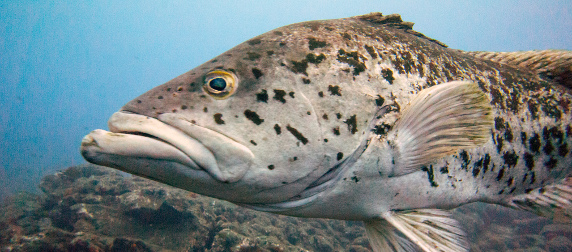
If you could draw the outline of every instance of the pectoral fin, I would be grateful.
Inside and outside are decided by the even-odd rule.
[[[383,219],[369,221],[365,222],[366,230],[372,247],[375,252],[388,251],[415,251],[417,247],[424,251],[437,252],[441,251],[448,252],[456,252],[469,251],[469,244],[463,231],[457,221],[451,218],[449,213],[445,211],[437,209],[421,209],[416,210],[397,212],[387,212],[382,215]],[[411,241],[406,241],[400,235],[395,232],[398,230]]]
[[[491,128],[493,124],[492,115],[492,109],[486,96],[475,83],[464,81],[454,81],[435,86],[421,91],[410,103],[388,137],[388,140],[393,141],[395,164],[391,176],[401,176],[419,170],[422,166],[432,162],[439,158],[455,153],[461,149],[473,148],[488,141]]]

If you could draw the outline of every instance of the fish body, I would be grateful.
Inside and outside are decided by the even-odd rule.
[[[480,201],[528,210],[551,217],[557,208],[569,213],[572,196],[568,177],[572,169],[571,106],[572,92],[567,84],[572,58],[567,51],[552,52],[559,58],[544,58],[542,62],[559,62],[557,66],[540,74],[529,59],[547,52],[533,52],[529,58],[522,53],[515,57],[499,56],[505,61],[452,49],[411,29],[412,23],[402,21],[398,15],[382,16],[379,12],[351,18],[305,22],[282,27],[249,40],[184,74],[137,97],[112,116],[109,122],[110,131],[96,130],[84,138],[81,149],[83,156],[90,162],[112,167],[174,186],[259,210],[294,216],[328,218],[365,221],[374,251],[407,249],[417,246],[425,250],[463,250],[468,248],[459,227],[443,210],[471,202]],[[428,220],[436,226],[418,227],[409,224]],[[393,231],[394,226],[410,240],[405,241]]]

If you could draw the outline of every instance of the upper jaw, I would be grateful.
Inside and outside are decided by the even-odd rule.
[[[227,183],[232,183],[241,179],[249,169],[254,156],[247,147],[217,132],[194,124],[179,115],[172,113],[161,114],[156,118],[121,111],[113,114],[109,120],[108,125],[111,132],[97,129],[83,138],[81,148],[82,154],[89,162],[118,168],[127,172],[145,176],[152,178],[154,174],[140,174],[136,167],[132,167],[134,162],[125,160],[137,159],[140,165],[142,159],[148,159],[161,160],[179,163],[194,170],[202,170],[207,172],[211,177],[220,182]]]

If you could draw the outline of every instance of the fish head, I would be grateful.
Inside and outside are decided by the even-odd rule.
[[[280,32],[273,31],[243,43],[217,57],[166,83],[152,89],[126,104],[120,111],[112,115],[108,123],[109,131],[95,130],[82,140],[81,152],[85,159],[93,163],[116,168],[120,170],[205,195],[240,203],[280,202],[295,196],[329,168],[326,164],[319,121],[311,102],[299,90],[299,86],[306,85],[292,69],[284,66],[288,57],[295,58],[292,54],[300,53],[282,48]]]

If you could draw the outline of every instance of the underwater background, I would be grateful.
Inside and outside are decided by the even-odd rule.
[[[52,233],[55,237],[69,236],[66,244],[77,238],[73,230],[96,231],[107,237],[127,236],[150,241],[149,249],[171,247],[173,250],[180,248],[190,251],[193,247],[177,246],[148,238],[154,235],[118,233],[117,227],[105,227],[97,216],[108,216],[108,212],[124,211],[130,218],[141,219],[146,224],[162,227],[154,230],[169,240],[169,234],[159,233],[170,229],[155,221],[153,216],[174,213],[179,218],[166,223],[174,223],[194,219],[198,237],[213,239],[208,248],[200,247],[195,251],[216,251],[212,244],[227,244],[225,239],[215,236],[226,229],[218,227],[217,217],[231,215],[228,223],[245,223],[257,218],[251,216],[270,216],[267,221],[275,224],[262,223],[270,227],[302,227],[302,231],[277,229],[271,232],[282,232],[282,239],[295,247],[320,250],[319,244],[335,244],[323,250],[355,247],[354,251],[368,247],[361,224],[313,220],[318,224],[300,224],[296,218],[267,215],[247,210],[238,210],[229,204],[217,210],[211,199],[191,195],[206,212],[213,211],[208,218],[178,201],[156,212],[139,212],[129,207],[133,198],[118,201],[116,206],[105,200],[128,192],[139,192],[138,197],[148,197],[148,191],[159,201],[168,201],[168,196],[154,194],[175,189],[146,189],[145,193],[137,186],[152,187],[134,178],[114,177],[110,169],[91,179],[83,165],[58,175],[67,178],[59,181],[51,175],[72,166],[85,164],[78,150],[82,137],[94,129],[106,129],[109,116],[130,100],[245,41],[269,30],[301,21],[340,18],[381,11],[383,14],[399,13],[405,21],[415,22],[415,30],[447,44],[450,48],[471,51],[517,51],[517,50],[572,49],[572,4],[568,1],[0,1],[0,202],[9,197],[0,211],[0,252],[13,237],[33,237],[42,232],[49,243],[45,230],[60,230],[65,233]],[[487,231],[490,236],[481,236],[484,242],[504,234],[512,239],[508,248],[504,240],[498,242],[501,249],[520,249],[516,235],[533,234],[536,236],[521,239],[528,241],[532,239],[538,243],[525,246],[548,249],[546,242],[555,237],[572,236],[572,231],[543,232],[543,228],[552,224],[536,217],[515,212],[500,212],[500,207],[469,206],[457,211],[469,226],[468,232]],[[81,204],[111,204],[109,210],[85,209],[88,217],[76,213],[84,211]],[[246,237],[258,237],[262,230],[228,230]],[[326,240],[310,242],[307,237],[319,233]],[[98,241],[104,248],[112,248],[115,240]],[[227,238],[238,244],[245,240],[231,233]],[[491,228],[491,219],[507,225]],[[522,231],[519,227],[521,224],[532,230]],[[274,250],[289,251],[285,245]],[[137,184],[118,189],[126,183]],[[98,189],[98,183],[110,183]],[[132,230],[138,228],[119,223]],[[35,194],[15,194],[23,191]],[[478,239],[469,235],[477,245]],[[174,237],[172,243],[179,243]]]

